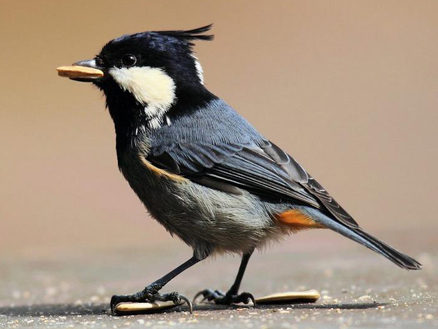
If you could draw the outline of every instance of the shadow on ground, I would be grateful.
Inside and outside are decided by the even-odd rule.
[[[39,317],[44,316],[75,316],[79,315],[83,316],[94,315],[110,315],[108,304],[87,305],[65,304],[37,304],[30,306],[13,306],[0,308],[0,315],[12,317],[17,316]],[[356,310],[373,308],[389,304],[373,302],[371,303],[349,303],[327,304],[287,304],[265,305],[258,305],[257,309],[261,310],[272,309],[281,309],[287,307],[293,309],[333,309]],[[226,306],[211,304],[199,305],[194,306],[194,311],[219,311],[237,309],[241,308],[245,309],[252,308],[251,306]],[[155,313],[169,313],[188,312],[188,308],[183,306]],[[132,313],[123,315],[131,315]]]

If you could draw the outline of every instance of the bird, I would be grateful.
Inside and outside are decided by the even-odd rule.
[[[59,75],[81,82],[90,82],[103,92],[108,110],[113,120],[116,134],[116,152],[120,171],[152,217],[165,227],[171,235],[176,236],[193,249],[192,257],[139,292],[129,295],[113,295],[110,305],[113,313],[118,304],[124,302],[141,302],[172,301],[176,303],[187,303],[192,311],[192,302],[185,296],[177,292],[161,293],[161,289],[176,276],[211,255],[228,253],[241,255],[241,262],[235,281],[226,293],[212,289],[201,290],[196,296],[217,304],[228,305],[236,303],[255,304],[253,294],[246,292],[240,293],[240,286],[249,260],[254,251],[294,233],[310,229],[330,229],[382,255],[403,269],[420,270],[422,265],[414,259],[398,251],[364,231],[350,214],[291,156],[263,135],[223,100],[208,90],[204,83],[203,70],[194,51],[195,42],[212,40],[211,25],[185,30],[151,31],[123,35],[108,42],[93,59],[77,62],[70,66],[58,68]]]

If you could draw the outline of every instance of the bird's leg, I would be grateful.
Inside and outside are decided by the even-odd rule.
[[[149,285],[143,290],[137,293],[130,295],[114,295],[111,299],[110,305],[112,314],[115,314],[115,309],[118,304],[124,302],[144,302],[167,301],[172,301],[176,304],[178,304],[182,301],[185,301],[188,305],[191,313],[192,311],[192,303],[184,296],[176,292],[169,293],[163,294],[159,294],[159,292],[163,286],[164,286],[175,277],[184,271],[207,257],[199,258],[194,255],[194,256],[161,278]]]
[[[245,292],[238,294],[241,282],[249,260],[254,250],[253,248],[251,251],[243,255],[239,270],[234,283],[233,284],[226,294],[218,290],[214,290],[208,289],[201,291],[194,296],[193,302],[195,302],[198,297],[202,295],[204,300],[213,301],[217,304],[226,305],[230,305],[236,303],[243,303],[248,304],[251,300],[255,307],[255,300],[252,294]]]

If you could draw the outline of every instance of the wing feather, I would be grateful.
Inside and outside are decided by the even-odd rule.
[[[313,177],[308,174],[301,165],[280,148],[260,135],[251,125],[224,102],[219,99],[214,99],[204,107],[200,107],[186,115],[181,115],[171,119],[172,124],[164,126],[154,131],[151,141],[151,146],[147,158],[150,162],[173,173],[180,174],[193,181],[213,188],[232,193],[240,193],[241,189],[249,191],[257,195],[274,199],[302,203],[320,209],[328,214],[335,220],[351,228],[357,228],[358,224],[354,220]]]
[[[174,170],[178,167],[178,172],[195,181],[201,182],[200,176],[208,177],[213,180],[220,181],[245,189],[262,196],[283,199],[293,199],[317,207],[321,206],[316,198],[298,183],[294,181],[286,171],[260,147],[256,145],[229,144],[219,145],[209,145],[198,143],[180,143],[160,154],[149,154],[148,160],[158,165],[165,166],[167,170]]]
[[[273,143],[269,142],[263,147],[265,152],[278,162],[289,174],[295,181],[300,183],[303,187],[319,200],[330,213],[339,221],[349,227],[354,228],[359,228],[358,224],[323,187],[323,186],[311,176],[290,156]]]

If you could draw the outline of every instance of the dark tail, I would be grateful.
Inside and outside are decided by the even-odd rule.
[[[354,233],[361,237],[367,243],[362,243],[362,242],[351,237],[354,240],[364,245],[370,249],[382,255],[387,258],[400,267],[405,269],[412,270],[420,270],[422,265],[419,262],[412,258],[398,251],[381,241],[360,229],[356,229]]]
[[[376,238],[365,232],[360,228],[350,228],[330,218],[318,211],[313,209],[310,211],[312,214],[312,218],[331,229],[341,234],[350,239],[355,241],[376,252],[382,255],[400,267],[409,270],[420,270],[422,265],[414,259],[398,251]]]

